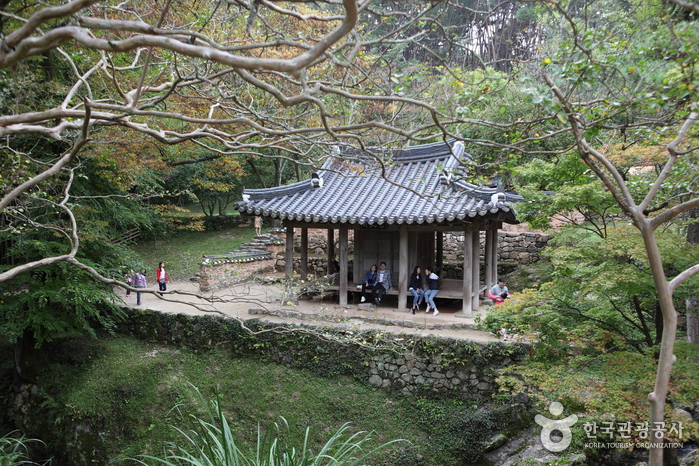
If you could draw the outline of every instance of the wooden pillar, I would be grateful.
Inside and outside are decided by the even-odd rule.
[[[301,280],[306,280],[308,276],[308,227],[301,227],[301,249],[300,266],[300,270]]]
[[[442,279],[443,267],[443,232],[439,231],[436,234],[436,258],[435,265],[439,274]]]
[[[399,282],[398,311],[402,310],[406,304],[406,300],[408,296],[409,275],[408,242],[408,233],[406,225],[402,225],[400,231],[399,256]]]
[[[472,311],[475,312],[479,310],[480,267],[480,230],[477,226],[472,233],[472,300]]]
[[[291,278],[293,274],[293,257],[294,235],[294,230],[292,226],[287,222],[286,227],[286,244],[285,259],[286,263],[285,270],[285,274],[287,279]]]
[[[364,249],[363,234],[359,228],[354,228],[354,238],[353,242],[354,248],[353,275],[353,283],[356,285],[363,284],[364,274],[368,267],[365,269],[363,258],[364,256]]]
[[[484,275],[485,273],[484,281],[487,291],[494,285],[494,280],[495,280],[492,268],[493,258],[493,240],[494,242],[493,233],[493,227],[489,224],[486,230],[485,235],[484,260]]]
[[[327,235],[327,274],[329,275],[340,271],[333,269],[333,262],[335,259],[334,231],[335,229],[329,228]]]
[[[471,232],[471,228],[469,226],[464,233],[464,253],[463,276],[462,290],[463,294],[463,298],[462,315],[469,316],[472,314],[473,296],[473,289],[472,285],[473,281],[473,244]]]
[[[492,257],[492,262],[493,284],[497,283],[498,273],[498,249],[499,236],[498,232],[499,226],[497,224],[493,226],[493,234]]]
[[[348,228],[345,226],[341,226],[339,230],[339,263],[340,267],[339,274],[339,302],[340,306],[347,306],[348,290]]]

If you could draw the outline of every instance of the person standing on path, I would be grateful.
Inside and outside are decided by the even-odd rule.
[[[256,236],[261,236],[262,220],[263,219],[259,216],[256,216],[254,220],[255,232],[256,230]]]
[[[427,267],[426,269],[427,281],[428,289],[425,294],[425,300],[427,301],[427,305],[426,312],[429,313],[431,308],[434,310],[433,315],[438,316],[439,312],[434,302],[434,298],[439,291],[439,278],[434,272],[432,267]]]
[[[168,274],[164,266],[164,262],[160,262],[158,267],[156,271],[156,279],[158,283],[159,287],[159,291],[167,291],[167,283],[169,280]]]
[[[134,273],[133,269],[130,269],[128,273],[125,275],[125,279],[126,283],[130,286],[134,286]],[[126,291],[126,297],[130,297],[131,296],[131,292],[128,288]]]
[[[135,287],[139,289],[143,289],[147,288],[147,282],[145,274],[147,273],[145,269],[141,272],[137,272],[134,276]],[[137,305],[142,305],[141,298],[141,291],[137,291],[136,296],[137,294]]]

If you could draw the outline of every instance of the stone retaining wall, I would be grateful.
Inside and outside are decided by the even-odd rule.
[[[200,265],[199,280],[200,291],[204,292],[208,292],[237,283],[246,281],[256,274],[271,272],[275,271],[276,258],[269,258],[271,259],[258,260],[250,262],[238,263],[204,264]]]
[[[522,344],[486,343],[403,334],[387,334],[375,331],[358,334],[339,328],[325,328],[323,337],[315,336],[316,328],[303,326],[301,334],[275,331],[259,332],[273,328],[280,329],[281,325],[261,322],[249,323],[257,333],[252,334],[242,328],[238,320],[214,316],[201,316],[177,315],[138,309],[125,309],[128,316],[120,325],[118,331],[143,339],[169,345],[182,345],[198,350],[217,348],[231,349],[231,357],[244,357],[259,358],[324,375],[350,375],[378,388],[401,392],[408,395],[435,395],[467,399],[488,397],[497,391],[496,378],[501,369],[521,361],[527,355],[527,346]],[[381,348],[373,347],[366,342],[373,342]],[[335,338],[328,337],[334,330]]]

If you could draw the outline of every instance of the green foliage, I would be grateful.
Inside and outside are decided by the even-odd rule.
[[[649,403],[647,399],[648,394],[653,391],[655,375],[657,368],[653,358],[634,352],[620,351],[593,356],[583,355],[560,358],[556,361],[543,362],[532,359],[526,360],[523,365],[503,369],[498,380],[501,392],[509,396],[520,393],[530,396],[539,412],[544,413],[551,402],[557,401],[563,404],[567,413],[577,413],[582,418],[573,428],[575,441],[573,448],[582,449],[587,437],[584,432],[584,423],[611,421],[640,423],[647,422]],[[675,408],[690,406],[699,394],[696,382],[699,371],[699,363],[689,355],[696,350],[696,345],[677,342],[677,362],[672,370],[668,405],[666,409],[666,423],[683,422],[683,438],[670,436],[671,441],[688,442],[699,438],[699,422],[688,422],[675,412]],[[645,441],[638,437],[627,441]]]
[[[310,427],[306,428],[302,443],[296,446],[289,443],[284,434],[289,430],[289,424],[283,417],[268,426],[265,433],[258,427],[258,439],[254,452],[244,453],[238,446],[234,434],[223,410],[219,399],[207,401],[196,388],[200,405],[206,406],[206,417],[202,418],[191,415],[185,415],[190,421],[190,427],[185,432],[176,427],[186,441],[187,448],[173,443],[167,448],[171,451],[165,457],[141,456],[146,460],[151,460],[152,464],[177,465],[218,465],[235,466],[240,465],[259,466],[276,465],[283,466],[322,465],[337,466],[362,465],[380,450],[392,444],[404,440],[394,440],[364,452],[365,447],[372,439],[372,433],[361,432],[351,433],[349,424],[345,422],[314,454],[310,440]]]
[[[103,328],[113,329],[116,321],[123,317],[119,305],[120,301],[110,287],[94,280],[88,273],[74,268],[66,263],[58,263],[16,276],[13,280],[3,283],[3,293],[0,297],[3,311],[0,317],[0,336],[10,343],[16,343],[28,332],[37,347],[47,341],[51,341],[57,334],[65,332],[76,334],[87,332],[94,335],[93,325],[98,322]]]
[[[212,216],[216,213],[224,215],[230,203],[235,199],[240,198],[242,191],[239,181],[243,173],[240,162],[231,155],[210,160],[212,154],[197,152],[185,154],[188,159],[202,159],[202,162],[178,165],[169,178],[168,185],[169,189],[181,193],[192,193],[200,204],[205,215]],[[175,148],[171,148],[170,152],[177,152]]]
[[[406,399],[357,383],[347,376],[320,377],[311,372],[245,358],[236,360],[227,349],[213,349],[206,351],[144,343],[136,340],[106,337],[100,340],[78,339],[52,342],[46,351],[41,378],[40,399],[44,399],[41,409],[31,419],[41,436],[58,458],[75,453],[76,444],[65,444],[77,424],[93,438],[102,463],[118,457],[134,457],[140,454],[159,456],[168,442],[183,446],[182,438],[170,425],[188,433],[195,416],[209,423],[207,411],[213,406],[202,402],[189,383],[199,386],[204,397],[214,399],[220,392],[219,409],[224,413],[239,449],[246,453],[256,450],[258,443],[258,425],[266,426],[283,416],[291,427],[283,436],[283,444],[294,446],[300,455],[302,444],[317,454],[328,441],[328,436],[339,431],[348,422],[362,430],[374,430],[379,444],[398,438],[408,439],[414,445],[396,444],[382,450],[373,463],[398,464],[394,458],[414,458],[420,454],[433,464],[458,464],[458,458],[452,458],[446,463],[430,460],[437,452],[423,440],[429,435],[418,426],[413,414],[414,408]],[[173,405],[187,405],[188,413],[170,409]],[[220,342],[232,336],[228,334],[217,337]],[[356,433],[355,429],[343,429],[343,433]]]
[[[28,439],[23,436],[17,438],[14,436],[17,432],[11,432],[0,437],[0,465],[7,466],[30,465],[36,465],[40,464],[29,460],[28,457],[28,446],[30,443],[37,442],[41,443],[41,441],[36,439]],[[42,464],[50,464],[50,460],[48,462]]]
[[[622,225],[607,230],[606,238],[583,230],[569,229],[556,235],[542,255],[551,261],[550,281],[533,290],[523,290],[505,304],[494,308],[483,321],[485,328],[496,333],[501,328],[531,338],[541,347],[536,356],[554,359],[570,353],[591,352],[616,348],[631,348],[643,353],[659,342],[657,319],[659,311],[653,282],[648,267],[645,250],[638,231],[627,225]],[[688,244],[682,235],[666,231],[657,236],[667,271],[682,270],[699,260],[699,247]],[[677,292],[678,303],[696,282],[696,276]]]
[[[518,207],[517,212],[522,221],[528,222],[532,228],[547,230],[551,228],[551,219],[555,218],[564,224],[580,226],[593,232],[602,237],[606,237],[608,224],[613,226],[621,211],[610,193],[603,189],[602,184],[597,177],[590,173],[588,168],[575,153],[567,152],[554,161],[547,161],[537,158],[513,170],[518,184],[517,189],[519,194],[529,201]]]
[[[419,425],[432,434],[430,441],[444,456],[438,459],[439,464],[451,464],[451,457],[462,456],[464,463],[458,464],[477,464],[490,440],[497,434],[502,434],[507,437],[517,432],[528,424],[531,420],[527,415],[523,406],[517,405],[491,409],[473,409],[479,405],[470,406],[459,400],[448,402],[420,398],[413,403]]]

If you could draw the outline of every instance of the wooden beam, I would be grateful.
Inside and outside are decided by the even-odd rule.
[[[494,285],[494,280],[492,267],[493,255],[493,230],[490,225],[485,232],[484,264],[484,281],[486,289],[490,289]]]
[[[338,270],[333,270],[333,262],[335,258],[334,229],[329,228],[327,234],[327,271],[328,275],[339,272]]]
[[[480,233],[479,229],[476,229],[471,233],[472,247],[473,254],[472,255],[472,311],[475,312],[479,310],[479,306],[480,268]]]
[[[340,267],[339,276],[339,302],[340,306],[347,306],[348,288],[347,290],[348,278],[348,227],[343,225],[339,230],[339,263]]]
[[[286,224],[286,244],[285,259],[286,263],[285,268],[285,274],[287,279],[291,278],[293,274],[293,257],[294,235],[294,230],[292,226]]]
[[[300,266],[300,270],[301,280],[306,280],[308,276],[308,228],[303,227],[301,230],[301,249]]]
[[[443,270],[443,232],[437,230],[436,235],[436,251],[435,264],[438,271],[441,277]]]
[[[463,284],[462,282],[463,298],[462,315],[469,316],[472,314],[473,306],[473,289],[472,285],[473,281],[473,272],[472,268],[473,264],[473,242],[471,239],[471,231],[468,227],[464,233],[464,252],[463,275]]]
[[[498,262],[499,236],[498,227],[497,225],[493,227],[493,234],[492,257],[492,266],[493,280],[493,284],[495,284],[498,278]]]
[[[355,227],[354,232],[354,250],[353,273],[353,284],[358,285],[363,283],[364,274],[368,267],[365,270],[364,261],[364,248],[363,233],[361,229]]]
[[[408,233],[407,229],[404,225],[400,231],[399,256],[399,280],[398,311],[402,310],[406,304],[406,298],[407,300],[410,269],[408,258]]]

